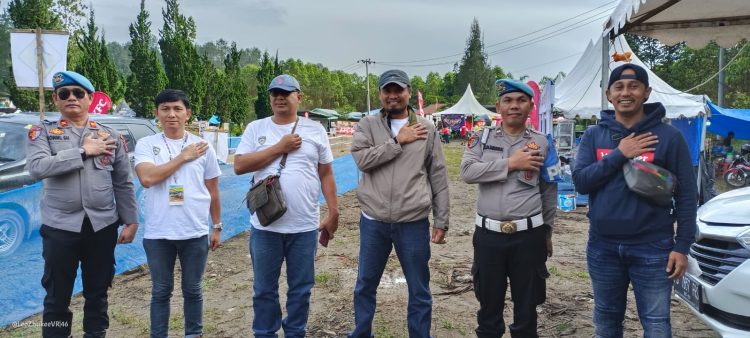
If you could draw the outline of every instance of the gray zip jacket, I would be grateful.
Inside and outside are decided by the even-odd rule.
[[[426,126],[428,134],[427,140],[420,140],[404,145],[397,144],[391,134],[386,113],[381,111],[380,115],[368,116],[361,119],[355,128],[351,150],[355,163],[364,174],[357,189],[357,195],[362,211],[369,216],[379,221],[387,223],[405,223],[424,219],[428,217],[432,208],[434,219],[433,227],[447,230],[449,225],[449,212],[450,207],[447,172],[444,157],[434,124],[430,120],[417,116],[409,107],[409,124],[417,122]]]

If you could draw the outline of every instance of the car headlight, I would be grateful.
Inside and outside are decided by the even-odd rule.
[[[737,236],[737,238],[738,242],[744,247],[749,250],[750,250],[750,230],[748,230]]]

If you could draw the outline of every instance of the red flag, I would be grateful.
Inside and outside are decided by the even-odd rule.
[[[540,91],[539,87],[537,83],[533,81],[528,81],[527,83],[532,89],[534,93],[533,101],[534,105],[533,109],[529,116],[530,121],[526,122],[529,124],[536,130],[540,129],[539,128],[539,111]]]
[[[419,113],[423,118],[425,115],[423,108],[423,99],[421,91],[418,91],[418,99]]]
[[[91,103],[89,107],[89,113],[98,114],[108,114],[109,109],[112,105],[112,102],[109,96],[103,92],[98,91],[93,93]]]

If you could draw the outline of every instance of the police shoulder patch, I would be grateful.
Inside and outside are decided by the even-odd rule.
[[[43,130],[41,126],[33,126],[29,129],[28,136],[31,141],[36,141],[34,140],[38,139],[41,134],[42,130]]]
[[[467,148],[470,148],[468,149],[474,148],[478,143],[479,145],[479,136],[475,134],[470,137],[467,142]]]

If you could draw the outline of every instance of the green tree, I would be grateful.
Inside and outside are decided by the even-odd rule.
[[[646,66],[653,70],[663,66],[668,66],[673,60],[677,59],[685,47],[685,43],[679,43],[672,46],[667,46],[661,43],[656,39],[645,36],[635,35],[626,33],[624,36],[631,49]],[[614,49],[621,52],[625,47],[615,44]]]
[[[223,71],[215,67],[207,54],[203,54],[201,58],[204,66],[204,76],[206,83],[206,90],[205,95],[202,100],[203,104],[201,111],[197,112],[193,117],[203,121],[210,119],[213,114],[218,114],[223,123],[224,117],[223,109],[225,109],[225,101],[228,89],[226,82],[226,77]]]
[[[480,27],[477,19],[475,18],[472,23],[466,45],[465,53],[456,69],[456,79],[454,85],[454,94],[462,95],[469,84],[480,103],[487,104],[495,101],[494,88],[495,75],[493,73],[488,62],[487,55],[484,50]]]
[[[129,66],[132,60],[129,49],[130,42],[123,44],[116,42],[112,41],[107,43],[106,48],[107,46],[108,53],[118,72],[122,74],[127,78],[131,72]]]
[[[426,86],[425,80],[419,76],[413,76],[410,81],[411,82],[412,94],[410,100],[410,104],[414,109],[418,109],[418,92],[422,92],[423,96],[423,100],[425,99],[424,95]],[[425,107],[427,104],[425,101]]]
[[[425,90],[423,93],[423,98],[425,102],[425,105],[436,103],[444,103],[444,99],[441,95],[441,89],[443,85],[443,80],[437,72],[431,72],[426,76],[425,83]]]
[[[178,0],[166,0],[166,7],[163,11],[164,23],[159,42],[169,88],[184,90],[191,100],[194,112],[200,112],[202,108],[202,101],[205,95],[207,87],[205,76],[205,66],[204,62],[198,53],[194,41],[196,37],[196,26],[192,17],[186,17],[180,13]]]
[[[152,117],[156,107],[153,100],[158,93],[165,88],[167,81],[166,75],[159,59],[158,53],[154,47],[154,38],[151,32],[151,23],[149,19],[150,14],[145,10],[145,0],[141,0],[140,11],[135,22],[130,24],[129,28],[131,41],[128,47],[131,57],[129,66],[131,73],[128,78],[128,84],[126,94],[126,100],[139,117]]]
[[[453,104],[457,102],[460,97],[463,93],[463,91],[457,93],[454,89],[456,86],[456,72],[446,72],[442,80],[442,86],[440,91],[440,95],[445,99],[444,103],[449,104]]]
[[[59,16],[52,11],[53,0],[13,0],[9,3],[7,12],[10,19],[11,27],[17,29],[33,29],[38,28],[52,30],[59,30],[63,28],[63,23]],[[38,93],[36,91],[20,90],[16,85],[11,66],[11,69],[5,83],[8,89],[11,99],[19,109],[29,111],[35,111],[39,109]],[[46,108],[48,111],[54,109],[51,98],[51,92],[47,92],[45,96]]]
[[[6,12],[0,13],[0,79],[9,79],[10,77],[11,64],[10,45],[9,35],[11,26],[10,20]],[[9,90],[5,80],[0,81],[0,96],[5,96],[9,95]]]
[[[125,90],[125,81],[117,71],[116,67],[109,57],[104,36],[99,37],[98,33],[98,29],[95,22],[95,15],[92,7],[86,29],[77,41],[78,48],[86,55],[75,67],[75,71],[87,77],[98,91],[102,91],[110,96],[113,102],[119,102],[123,98]]]
[[[278,54],[273,61],[267,51],[263,53],[260,64],[260,69],[257,74],[257,98],[254,104],[256,117],[258,119],[264,118],[273,115],[267,90],[267,86],[274,77],[281,74],[281,68],[278,62]]]
[[[242,125],[246,121],[249,114],[250,102],[249,93],[249,89],[246,82],[244,82],[240,65],[241,59],[243,53],[237,49],[237,45],[233,42],[224,60],[224,66],[226,77],[226,82],[224,85],[227,89],[226,98],[222,105],[224,108],[225,115],[221,117],[223,122],[227,121],[237,125]]]

